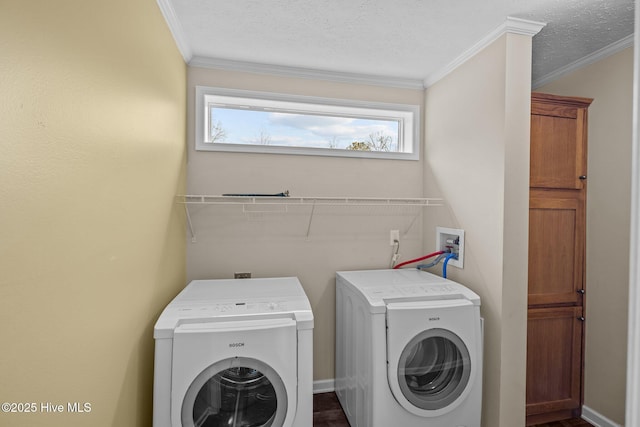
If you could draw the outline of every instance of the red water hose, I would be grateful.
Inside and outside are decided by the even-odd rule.
[[[397,269],[406,265],[421,261],[435,256],[440,255],[446,253],[443,251],[439,251],[428,254],[422,257],[406,261],[399,264],[392,268]]]

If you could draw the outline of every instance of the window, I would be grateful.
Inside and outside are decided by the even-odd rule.
[[[418,160],[419,156],[419,106],[413,105],[379,103],[228,89],[203,87],[197,86],[196,91],[196,150],[272,153]]]

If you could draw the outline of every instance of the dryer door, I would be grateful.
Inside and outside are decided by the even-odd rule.
[[[184,398],[182,408],[182,425],[199,427],[234,426],[262,426],[266,427],[283,425],[287,410],[286,392],[282,380],[272,368],[258,360],[248,358],[236,357],[217,362],[205,370],[193,381]]]
[[[431,329],[422,332],[413,338],[402,351],[398,364],[397,373],[400,388],[404,397],[415,406],[422,409],[434,411],[445,408],[453,403],[464,391],[469,381],[471,364],[468,349],[459,337],[450,331],[443,329]]]
[[[396,399],[404,408],[417,415],[426,416],[438,416],[452,410],[467,396],[475,366],[473,350],[465,342],[472,338],[475,325],[471,318],[467,328],[459,324],[456,313],[463,317],[465,312],[471,312],[472,306],[465,304],[460,307],[434,307],[429,309],[414,307],[396,307],[388,312],[388,327],[387,331],[389,368],[388,377],[392,391]],[[452,323],[446,322],[449,318],[456,321]]]
[[[240,427],[275,427],[290,426],[295,415],[297,406],[297,335],[296,324],[293,319],[281,318],[183,324],[176,328],[174,335],[172,369],[171,414],[173,427],[215,427],[219,426]]]

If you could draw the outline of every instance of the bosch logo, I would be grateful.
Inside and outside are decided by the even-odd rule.
[[[229,346],[231,348],[235,348],[244,347],[245,343],[243,342],[238,342],[234,343],[230,343]]]
[[[436,321],[440,320],[440,317],[429,317],[429,319],[427,320],[432,321]]]

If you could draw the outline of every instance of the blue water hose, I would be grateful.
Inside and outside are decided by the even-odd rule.
[[[454,253],[448,253],[446,257],[443,264],[442,275],[443,278],[447,278],[447,265],[450,259],[452,258],[457,259],[457,255]]]

